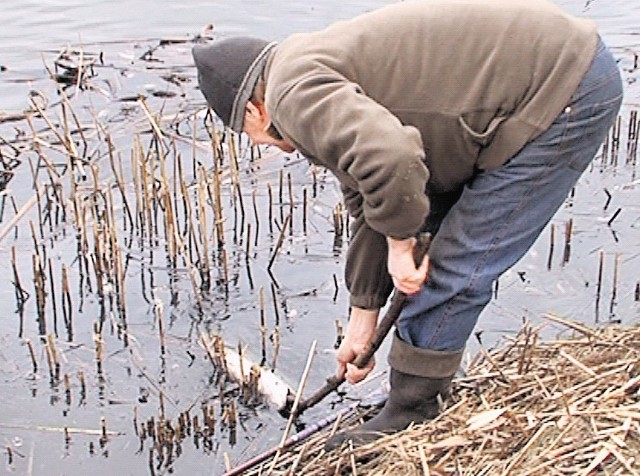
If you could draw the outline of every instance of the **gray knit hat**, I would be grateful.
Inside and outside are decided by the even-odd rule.
[[[269,52],[275,44],[259,39],[247,37],[233,37],[214,42],[208,45],[198,45],[193,48],[192,52],[198,73],[198,80],[200,88],[208,103],[224,123],[237,133],[242,131],[246,103],[251,97],[256,84],[261,74]]]

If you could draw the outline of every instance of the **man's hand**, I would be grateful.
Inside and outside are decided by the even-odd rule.
[[[340,378],[344,376],[348,382],[354,384],[364,379],[371,371],[375,365],[375,359],[372,357],[365,368],[360,369],[352,363],[358,355],[364,352],[367,345],[373,337],[376,327],[379,310],[367,310],[355,307],[352,307],[350,317],[345,336],[338,350],[337,355],[338,365],[337,376]]]
[[[388,271],[392,278],[395,288],[405,294],[412,295],[418,292],[421,288],[427,277],[429,265],[428,255],[426,255],[419,267],[416,267],[413,255],[413,251],[417,241],[414,237],[403,240],[396,240],[387,236],[388,248]]]

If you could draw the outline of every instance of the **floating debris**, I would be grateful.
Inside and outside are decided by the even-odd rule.
[[[263,398],[280,412],[288,412],[295,392],[288,384],[273,371],[250,360],[244,353],[225,346],[221,336],[217,335],[209,336],[203,334],[199,340],[206,351],[213,365],[225,375],[227,375],[242,386],[248,386],[252,398]]]

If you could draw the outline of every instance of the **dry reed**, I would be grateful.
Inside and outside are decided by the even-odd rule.
[[[280,455],[275,466],[269,461],[245,474],[265,474],[265,467],[274,475],[364,474],[369,475],[469,475],[640,474],[640,327],[626,328],[613,327],[594,330],[549,315],[552,320],[568,324],[577,334],[570,339],[542,342],[539,336],[540,328],[534,329],[527,325],[514,337],[507,340],[506,345],[490,352],[481,352],[468,368],[465,376],[454,381],[452,401],[441,415],[433,421],[413,426],[403,432],[383,438],[372,444],[354,449],[346,447],[326,454],[323,447],[330,430]],[[352,426],[362,415],[344,421],[340,428]]]

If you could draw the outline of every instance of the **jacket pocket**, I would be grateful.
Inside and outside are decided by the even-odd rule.
[[[488,145],[491,141],[498,127],[507,118],[502,116],[495,117],[491,119],[483,131],[479,132],[473,129],[462,116],[458,116],[458,121],[462,128],[464,134],[468,136],[473,142],[482,147]]]

